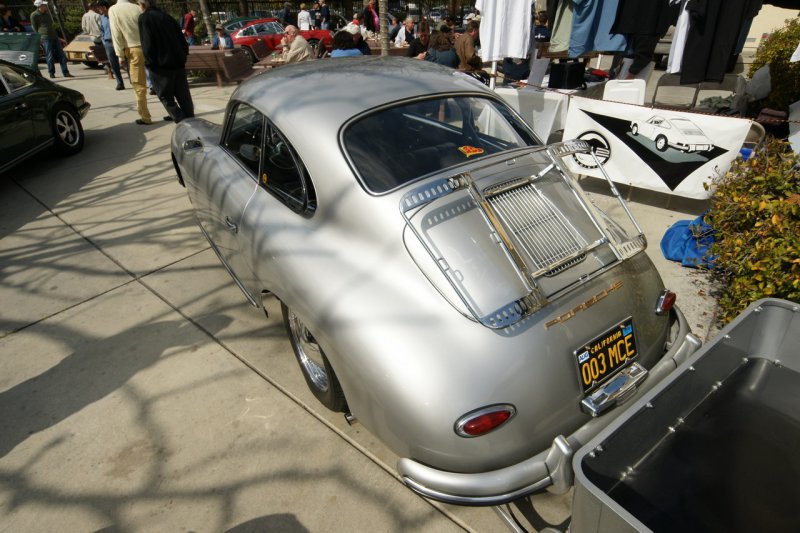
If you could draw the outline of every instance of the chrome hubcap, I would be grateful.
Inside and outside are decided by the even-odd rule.
[[[69,112],[63,111],[59,111],[56,116],[55,122],[57,133],[63,143],[69,146],[77,146],[79,139],[79,128],[77,123],[73,116]]]
[[[300,363],[306,373],[316,388],[323,392],[328,391],[328,377],[326,373],[321,350],[314,337],[298,317],[291,311],[289,311],[289,324],[294,343],[297,348]]]

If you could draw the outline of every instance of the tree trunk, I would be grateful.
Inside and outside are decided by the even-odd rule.
[[[206,33],[209,38],[213,35],[215,26],[211,18],[210,12],[208,6],[207,0],[199,0],[199,4],[201,13],[206,29]],[[196,44],[202,44],[201,42]]]
[[[249,7],[248,0],[239,0],[238,5],[239,3],[239,16],[243,17],[248,16],[249,16]]]
[[[379,0],[379,4],[378,8],[380,23],[380,32],[381,54],[383,56],[388,56],[389,52],[389,35],[386,16],[389,12],[388,7],[388,0]]]

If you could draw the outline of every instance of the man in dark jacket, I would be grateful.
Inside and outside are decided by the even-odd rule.
[[[184,119],[194,116],[194,109],[185,71],[185,64],[189,49],[188,43],[183,37],[177,21],[156,7],[156,0],[137,0],[143,12],[138,21],[145,64],[150,72],[154,90],[169,114],[164,120],[173,120],[177,123]]]

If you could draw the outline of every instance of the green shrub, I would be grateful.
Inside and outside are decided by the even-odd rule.
[[[788,111],[789,105],[800,100],[800,62],[789,63],[789,59],[800,41],[800,17],[788,21],[784,27],[774,32],[759,46],[748,73],[751,77],[763,65],[769,63],[772,90],[769,96],[761,102],[760,106],[779,110]]]
[[[800,303],[800,155],[792,152],[787,142],[770,137],[748,161],[738,159],[724,176],[716,180],[716,190],[711,199],[706,221],[715,228],[716,240],[709,252],[717,257],[713,275],[720,289],[719,302],[719,323],[723,326],[753,302],[764,297],[784,298]]]

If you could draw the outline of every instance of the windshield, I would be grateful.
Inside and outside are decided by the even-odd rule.
[[[377,193],[386,192],[420,177],[455,165],[514,148],[540,144],[530,130],[503,105],[489,99],[470,96],[453,96],[401,104],[366,116],[350,124],[343,134],[344,147],[364,185],[370,190]]]

